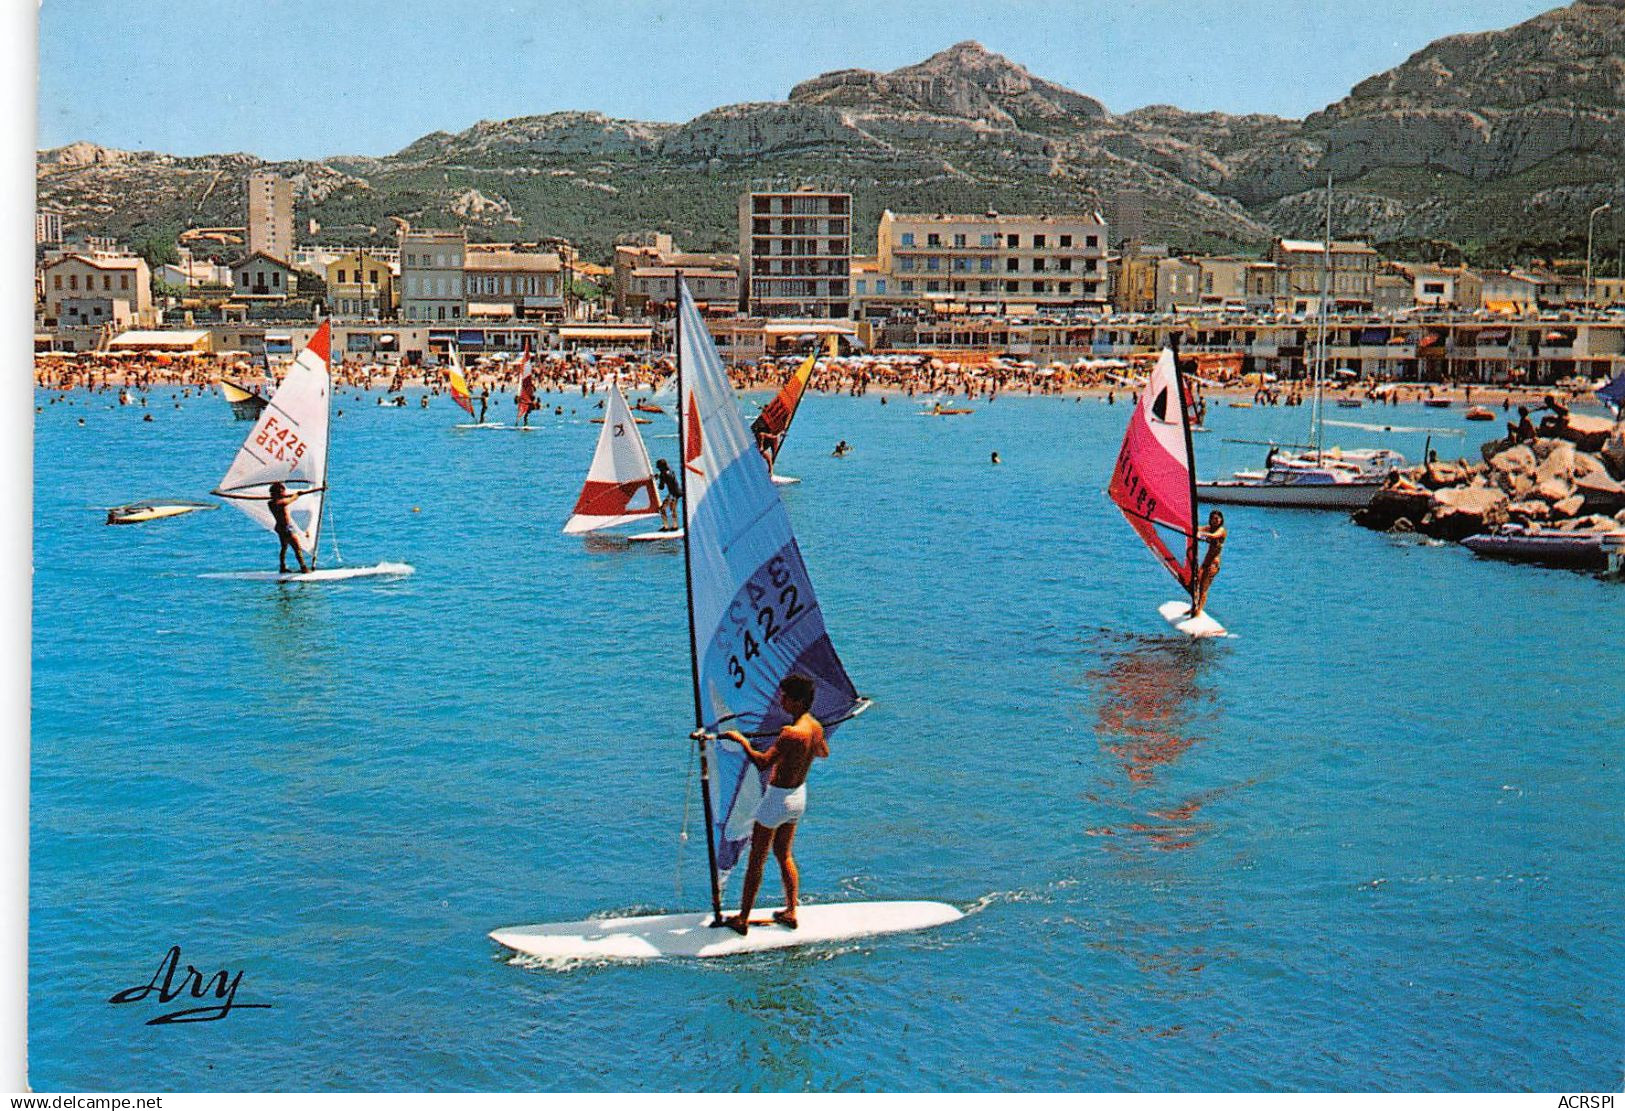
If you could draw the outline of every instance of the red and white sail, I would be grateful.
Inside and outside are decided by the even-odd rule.
[[[525,343],[519,369],[520,385],[516,400],[517,419],[523,421],[529,413],[539,408],[535,395],[535,384],[531,371],[531,357],[528,339]]]
[[[330,325],[325,321],[301,352],[262,412],[214,493],[220,495],[265,529],[275,532],[275,521],[269,507],[270,485],[280,481],[290,493],[324,487],[326,479],[331,386],[329,371]],[[298,497],[288,510],[289,521],[299,534],[301,546],[315,558],[324,493],[317,492]]]
[[[1190,418],[1182,377],[1173,350],[1164,349],[1139,397],[1128,426],[1107,493],[1154,554],[1187,591],[1192,590],[1197,571],[1196,498]]]
[[[618,385],[612,385],[605,403],[605,418],[589,473],[573,513],[564,526],[564,533],[583,533],[636,521],[658,514],[660,502],[647,453],[633,416]]]

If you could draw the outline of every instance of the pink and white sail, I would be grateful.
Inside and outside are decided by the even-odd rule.
[[[1182,378],[1173,351],[1164,348],[1140,396],[1128,426],[1107,493],[1145,543],[1187,591],[1193,590],[1197,569],[1196,503],[1189,412]]]
[[[589,473],[574,510],[563,530],[567,534],[583,533],[641,520],[658,514],[660,502],[647,452],[632,414],[618,385],[611,385],[605,408],[605,418]]]

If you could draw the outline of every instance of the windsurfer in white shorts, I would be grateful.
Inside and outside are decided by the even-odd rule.
[[[721,735],[740,744],[753,765],[770,773],[769,784],[755,812],[750,853],[744,882],[739,914],[724,923],[743,936],[749,932],[749,917],[762,879],[766,857],[770,847],[780,864],[786,906],[773,914],[773,920],[790,929],[797,928],[799,873],[791,851],[795,832],[806,805],[806,778],[813,760],[830,755],[823,726],[811,713],[815,688],[812,679],[792,674],[780,682],[779,703],[792,718],[766,753],[755,750],[744,735],[734,730]]]

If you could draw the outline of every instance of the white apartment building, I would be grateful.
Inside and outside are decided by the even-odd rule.
[[[1106,260],[1107,226],[1101,214],[1044,215],[896,213],[888,210],[881,215],[878,234],[878,270],[887,277],[890,296],[964,303],[974,312],[1017,314],[1064,308],[1091,308],[1105,305],[1109,294]]]
[[[274,173],[259,172],[249,175],[247,182],[247,251],[249,255],[260,253],[285,262],[291,262],[294,245],[293,221],[294,205],[292,182]]]
[[[852,196],[848,193],[808,191],[761,192],[742,195],[738,207],[740,255],[738,305],[748,315],[763,317],[845,318],[851,314],[850,276]]]
[[[413,230],[403,234],[400,244],[400,267],[401,277],[400,300],[401,318],[405,321],[459,320],[466,317],[468,300],[465,292],[464,267],[467,244],[463,231]]]

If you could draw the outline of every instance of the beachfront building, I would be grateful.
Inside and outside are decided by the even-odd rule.
[[[738,310],[757,317],[848,318],[852,307],[850,281],[852,196],[848,193],[805,189],[792,192],[761,192],[742,195],[738,204],[739,248]]]
[[[676,251],[670,234],[656,233],[647,242],[616,245],[612,264],[611,289],[615,312],[624,318],[639,318],[669,314],[674,295],[675,272],[682,271],[697,301],[705,302],[705,310],[713,312],[734,312],[739,299],[738,280],[739,260],[736,254]]]
[[[560,320],[565,315],[565,263],[559,253],[534,249],[535,245],[499,244],[466,244],[463,272],[468,317],[472,318],[499,319]]]
[[[969,311],[1019,315],[1067,309],[1104,307],[1109,296],[1106,259],[1107,227],[1100,214],[1051,215],[896,213],[886,209],[880,219],[877,242],[879,267],[895,287],[892,295],[928,301],[948,301],[966,305]]]
[[[1329,259],[1324,241],[1277,239],[1272,244],[1268,258],[1279,270],[1274,306],[1280,311],[1300,315],[1318,313],[1323,280],[1326,284],[1330,311],[1370,311],[1375,302],[1375,280],[1380,261],[1377,252],[1366,243],[1358,241],[1331,241]]]
[[[48,326],[61,328],[90,326],[153,327],[156,323],[148,264],[141,257],[104,254],[68,254],[45,263],[41,271],[44,322]]]
[[[254,252],[231,266],[233,296],[238,300],[285,301],[297,292],[297,273],[292,266],[278,258],[261,252]]]
[[[328,311],[334,317],[340,319],[380,320],[392,317],[398,305],[395,275],[389,262],[363,248],[336,254],[325,266]]]
[[[293,220],[294,206],[292,181],[270,171],[249,174],[246,185],[246,243],[249,254],[260,253],[281,260],[291,259],[294,247]]]
[[[467,311],[463,272],[467,243],[464,231],[424,230],[406,230],[400,242],[401,284],[399,299],[402,319],[408,321],[454,320],[465,318]]]

